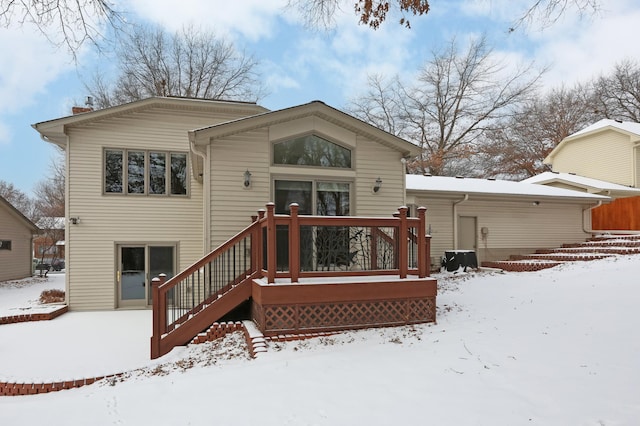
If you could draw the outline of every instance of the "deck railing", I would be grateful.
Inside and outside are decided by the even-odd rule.
[[[398,275],[401,279],[412,273],[421,278],[429,276],[430,262],[430,238],[425,234],[426,208],[420,206],[417,218],[407,217],[407,207],[401,207],[392,218],[372,218],[337,216],[316,216],[298,215],[298,204],[290,204],[290,215],[275,214],[275,204],[270,203],[254,219],[252,224],[191,266],[165,282],[165,278],[161,276],[153,279],[153,335],[151,339],[151,356],[156,358],[170,351],[174,346],[186,343],[208,325],[220,318],[210,318],[227,311],[232,304],[250,297],[250,281],[254,278],[266,277],[270,284],[280,277],[295,282],[304,277],[333,277],[363,275]],[[223,310],[215,308],[224,300],[230,300]]]
[[[289,215],[275,214],[275,207],[273,203],[268,203],[265,217],[260,220],[265,241],[263,273],[271,284],[278,278],[286,278],[294,282],[306,277],[362,275],[397,275],[401,278],[406,278],[409,273],[424,277],[429,276],[430,262],[430,238],[425,234],[426,208],[422,207],[418,208],[418,218],[407,217],[408,207],[400,207],[393,218],[371,218],[340,216],[320,216],[298,215],[298,204],[291,204]]]

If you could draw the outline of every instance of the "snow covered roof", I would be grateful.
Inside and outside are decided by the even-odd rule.
[[[603,193],[607,195],[615,194],[621,196],[635,196],[640,195],[640,189],[629,187],[606,181],[591,178],[568,173],[550,172],[545,172],[521,181],[523,183],[539,184],[543,185],[554,182],[563,183],[581,188],[590,193]]]
[[[583,129],[568,136],[567,138],[571,138],[580,135],[593,131],[603,129],[609,127],[624,131],[630,133],[640,136],[640,123],[628,122],[622,122],[610,119],[602,119],[597,122],[590,125]]]
[[[577,191],[530,183],[501,180],[434,176],[412,175],[406,175],[406,191],[420,191],[432,193],[449,194],[463,194],[489,196],[512,197],[531,197],[593,202],[602,201],[610,201],[609,197]]]

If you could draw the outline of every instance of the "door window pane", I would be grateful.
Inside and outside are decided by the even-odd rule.
[[[187,158],[186,154],[171,154],[171,194],[178,195],[187,195]]]
[[[277,180],[275,183],[275,210],[276,214],[290,214],[289,207],[291,203],[299,203],[299,214],[308,215],[312,214],[312,182],[296,181],[291,181]]]
[[[128,151],[128,167],[127,171],[128,177],[128,193],[139,194],[144,194],[145,155],[144,151]]]
[[[128,300],[145,299],[146,290],[145,285],[145,247],[121,247],[121,300]]]
[[[123,151],[119,150],[105,150],[105,192],[110,193],[123,193]]]
[[[166,194],[166,153],[149,152],[149,194]]]
[[[352,259],[350,251],[349,236],[349,227],[323,226],[318,229],[316,237],[317,264],[328,269],[349,265]],[[349,193],[350,187],[349,183],[337,182],[317,182],[316,187],[317,204],[316,209],[318,215],[331,216],[345,216],[349,215]]]
[[[349,193],[350,187],[349,183],[331,182],[317,182],[317,215],[334,216],[349,216]]]

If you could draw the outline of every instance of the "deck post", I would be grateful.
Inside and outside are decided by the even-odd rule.
[[[261,272],[264,266],[262,263],[263,261],[263,244],[262,237],[263,235],[261,226],[256,226],[252,234],[251,238],[252,266],[252,271],[257,271]],[[254,222],[261,222],[265,215],[265,209],[260,209],[257,216],[251,216],[255,217]]]
[[[163,284],[166,278],[166,274],[162,274],[158,277],[154,277],[152,280],[152,326],[151,349],[151,358],[154,359],[161,356],[161,338],[166,330],[166,298],[161,298],[161,295],[159,287]]]
[[[399,227],[398,261],[399,263],[399,277],[403,279],[407,277],[408,269],[408,231],[407,214],[408,208],[405,206],[403,206],[398,209]]]
[[[268,283],[275,283],[275,278],[277,266],[276,253],[276,238],[275,207],[275,203],[271,202],[266,204],[267,210],[266,216],[267,218],[267,277]]]
[[[300,206],[296,203],[290,203],[290,210],[289,233],[289,265],[290,279],[292,283],[297,283],[298,281],[300,269],[300,233],[298,211]]]
[[[426,207],[420,207],[416,210],[418,210],[419,225],[417,231],[418,233],[417,237],[418,253],[417,252],[418,260],[418,272],[419,278],[423,278],[427,276],[428,272],[428,252],[427,248],[426,227]]]

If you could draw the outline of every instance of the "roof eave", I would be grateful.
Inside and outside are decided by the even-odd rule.
[[[526,194],[504,193],[476,192],[462,191],[446,191],[430,189],[415,189],[407,188],[407,192],[415,195],[422,194],[428,194],[435,197],[440,196],[440,198],[457,198],[462,197],[468,194],[470,199],[485,200],[508,199],[508,201],[544,201],[567,202],[567,201],[578,202],[581,204],[588,204],[600,202],[607,203],[611,202],[611,197],[594,194],[590,196],[565,196],[544,194]]]
[[[318,101],[314,101],[310,103],[247,117],[228,122],[194,130],[189,133],[190,140],[196,145],[207,145],[213,140],[234,135],[238,133],[265,127],[310,116],[317,116],[327,121],[341,126],[354,132],[365,135],[371,139],[389,146],[401,152],[404,157],[414,156],[420,154],[420,148],[403,139],[362,121],[352,116]]]

